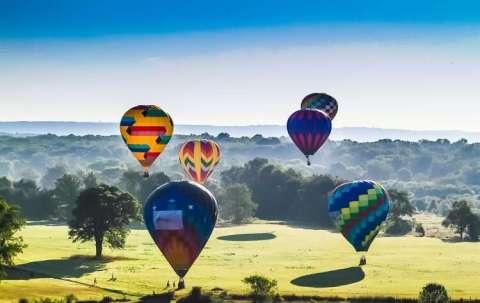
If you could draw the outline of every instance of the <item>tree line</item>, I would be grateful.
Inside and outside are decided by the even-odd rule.
[[[22,239],[14,234],[25,224],[24,217],[30,220],[47,219],[63,220],[69,223],[69,237],[75,242],[95,241],[96,247],[96,256],[101,258],[104,242],[114,249],[124,247],[130,224],[141,221],[140,210],[149,193],[158,186],[171,180],[165,173],[153,173],[150,178],[143,178],[141,172],[125,171],[116,186],[99,183],[92,172],[81,176],[65,174],[54,181],[51,188],[41,187],[31,180],[22,179],[17,181],[11,181],[4,177],[0,178],[0,264],[11,264],[14,256],[22,251],[24,247]],[[326,207],[329,193],[345,180],[327,175],[314,175],[306,176],[290,168],[285,168],[262,158],[256,158],[240,166],[234,166],[222,172],[219,181],[213,181],[207,184],[218,199],[221,219],[237,224],[245,222],[253,217],[270,220],[294,221],[329,228],[334,227]],[[409,233],[414,226],[411,217],[415,210],[410,201],[409,194],[405,191],[390,189],[391,207],[385,231],[390,234],[399,235]],[[468,202],[462,200],[456,201],[443,222],[444,226],[454,228],[462,241],[467,234],[470,240],[478,240],[480,229],[480,217],[473,212]],[[416,231],[421,229],[417,226]]]

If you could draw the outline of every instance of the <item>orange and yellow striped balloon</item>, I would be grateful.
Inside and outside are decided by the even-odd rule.
[[[173,121],[169,115],[156,105],[138,105],[128,110],[123,116],[120,125],[121,136],[129,149],[144,168],[145,172],[145,176],[148,176],[148,169],[163,151],[173,135]]]
[[[220,149],[218,144],[210,140],[192,140],[183,144],[179,151],[179,160],[186,174],[194,181],[203,184],[212,173],[215,167],[219,163],[220,157]]]

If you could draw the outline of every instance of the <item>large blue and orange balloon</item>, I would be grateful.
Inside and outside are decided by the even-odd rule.
[[[372,242],[381,229],[383,223],[386,219],[389,211],[390,201],[388,194],[384,188],[379,184],[373,181],[366,180],[364,181],[358,181],[342,184],[335,189],[330,196],[328,202],[328,209],[330,216],[334,219],[337,228],[354,248],[357,251],[368,251]]]
[[[308,165],[310,164],[309,156],[315,154],[321,146],[325,143],[329,136],[332,128],[331,120],[325,113],[316,109],[305,108],[307,109],[302,109],[295,112],[289,117],[287,124],[287,130],[292,140],[295,144],[306,157]]]
[[[205,246],[215,226],[218,212],[217,207],[217,203],[213,195],[203,186],[190,181],[173,181],[159,187],[150,194],[144,208],[144,222],[151,236],[169,263],[180,278],[184,277]]]
[[[301,108],[303,109],[308,108],[312,108],[320,110],[326,113],[332,121],[334,119],[338,111],[338,104],[335,98],[325,93],[313,93],[304,97],[301,103]]]
[[[203,184],[209,177],[220,160],[220,148],[218,144],[211,140],[192,140],[184,143],[179,150],[179,161],[185,172],[193,181]]]
[[[148,176],[148,171],[150,167],[157,158],[163,151],[173,135],[173,122],[170,116],[156,105],[138,105],[128,110],[123,116],[121,120],[120,127],[121,135],[128,148],[143,167],[145,172],[145,176]]]

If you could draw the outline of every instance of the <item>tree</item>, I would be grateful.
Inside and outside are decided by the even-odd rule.
[[[47,219],[54,216],[57,209],[57,205],[51,190],[40,190],[35,182],[31,180],[22,179],[12,183],[6,178],[0,178],[0,197],[2,197],[8,201],[11,201],[20,208],[21,215],[29,220],[40,220]]]
[[[53,191],[49,190],[40,190],[37,194],[30,202],[28,207],[24,211],[22,208],[22,214],[27,218],[33,220],[42,220],[54,218],[58,211],[58,206],[53,194]]]
[[[250,286],[251,290],[252,290],[251,294],[255,302],[263,302],[267,300],[272,298],[275,294],[277,285],[277,281],[260,275],[253,275],[243,279],[242,282]]]
[[[404,219],[405,216],[410,217],[413,215],[414,211],[413,207],[410,202],[407,192],[393,189],[388,191],[391,201],[389,213],[387,221],[386,233],[393,235],[403,235],[408,233],[412,230],[413,224],[408,220]]]
[[[238,224],[242,223],[246,219],[252,217],[255,210],[256,210],[257,206],[251,199],[251,193],[249,189],[246,185],[242,184],[236,184],[227,187],[224,192],[221,196],[222,209],[222,216],[226,219],[230,219],[234,224]]]
[[[218,134],[216,138],[219,141],[225,141],[231,138],[229,133],[223,132],[222,132]]]
[[[418,302],[421,303],[447,303],[450,301],[448,295],[447,291],[444,286],[439,284],[434,283],[430,283],[423,287],[423,288],[419,295]]]
[[[443,226],[448,227],[454,227],[456,233],[460,234],[460,239],[463,240],[464,233],[470,221],[472,214],[470,207],[466,201],[463,200],[459,201],[455,201],[452,206],[452,208],[445,219],[442,223]]]
[[[98,182],[96,174],[94,172],[90,172],[84,176],[83,179],[84,188],[86,189],[96,187],[98,184]]]
[[[392,204],[390,205],[390,209],[389,214],[393,217],[397,218],[403,216],[412,216],[414,212],[414,209],[410,202],[407,192],[393,189],[388,191]]]
[[[432,200],[428,207],[428,211],[432,213],[436,213],[438,210],[438,206],[436,201],[434,200]]]
[[[48,168],[47,172],[46,173],[41,180],[41,184],[42,188],[47,189],[52,189],[55,185],[56,180],[66,174],[66,170],[64,166],[59,165],[52,167]]]
[[[480,236],[480,216],[473,214],[472,213],[472,218],[470,222],[467,227],[467,232],[471,241],[478,241]]]
[[[160,173],[155,173],[150,175],[150,177],[146,178],[143,177],[139,179],[140,181],[140,189],[137,197],[142,204],[145,203],[146,200],[152,191],[158,187],[170,181],[170,178],[165,174],[162,172],[158,172]]]
[[[139,172],[131,170],[126,170],[122,175],[119,182],[119,187],[123,190],[133,195],[138,198],[138,194],[140,190],[140,184],[138,180],[141,180],[144,176]]]
[[[336,186],[342,183],[340,179],[336,180],[328,176],[315,175],[301,183],[297,202],[291,205],[289,212],[292,214],[294,220],[305,221],[310,222],[325,227],[332,227],[333,223],[328,212],[328,208],[326,207],[328,198],[328,194],[334,190]]]
[[[53,190],[54,196],[56,200],[59,207],[60,214],[59,214],[62,219],[68,219],[71,217],[71,213],[77,199],[80,193],[82,182],[77,176],[69,174],[65,174],[60,178],[56,180],[55,185],[55,189]]]
[[[129,231],[126,226],[135,220],[140,220],[139,211],[139,203],[131,194],[120,191],[117,187],[105,185],[100,185],[96,187],[87,189],[81,192],[77,200],[75,208],[73,210],[73,217],[69,222],[69,238],[76,242],[95,241],[96,247],[96,257],[101,259],[104,240],[113,248],[123,248],[125,244],[125,240]]]
[[[135,171],[129,171],[124,172],[121,177],[119,184],[120,188],[131,194],[143,204],[146,200],[150,193],[159,186],[170,181],[170,179],[167,175],[162,172],[151,174],[149,178],[144,178],[142,173]]]
[[[10,205],[2,198],[0,198],[0,277],[6,275],[3,266],[8,265],[13,265],[13,259],[17,254],[21,253],[26,246],[23,243],[23,239],[20,237],[16,237],[15,234],[17,232],[23,227],[25,223],[17,208]]]
[[[214,303],[218,301],[214,300],[210,294],[203,294],[201,288],[199,287],[193,287],[189,295],[185,297],[178,299],[177,303]]]

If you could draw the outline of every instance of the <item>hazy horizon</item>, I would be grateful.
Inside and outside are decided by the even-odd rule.
[[[480,92],[476,79],[480,77],[478,52],[480,48],[480,18],[473,13],[480,5],[473,2],[461,5],[449,1],[439,4],[434,1],[419,3],[412,1],[379,5],[375,0],[339,7],[326,1],[307,1],[303,3],[266,1],[261,6],[248,1],[242,5],[220,2],[205,3],[192,1],[189,5],[175,5],[161,2],[138,5],[121,4],[111,1],[89,5],[58,3],[52,7],[40,1],[33,1],[26,5],[0,3],[0,101],[2,105],[0,121],[65,121],[116,122],[128,108],[138,104],[157,104],[170,113],[177,124],[239,125],[284,125],[290,114],[298,108],[302,98],[310,92],[328,92],[339,101],[339,111],[333,127],[369,127],[395,129],[480,131],[476,115],[480,109],[476,98]],[[277,10],[275,15],[266,14],[273,9]]]

